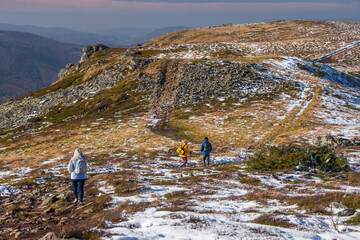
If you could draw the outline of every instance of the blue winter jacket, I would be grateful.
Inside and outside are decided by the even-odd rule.
[[[204,141],[201,145],[200,151],[204,154],[208,154],[212,151],[212,147],[211,143],[207,140],[204,140]],[[207,141],[210,145],[210,151],[206,152],[205,149],[205,144]]]

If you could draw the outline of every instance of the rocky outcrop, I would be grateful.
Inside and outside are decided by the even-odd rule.
[[[72,71],[74,64],[70,63],[66,65],[64,69],[63,67],[58,74],[58,77],[61,78],[67,75]]]
[[[26,125],[30,120],[46,114],[54,107],[63,104],[73,104],[78,98],[90,98],[103,89],[110,88],[119,81],[151,63],[154,60],[144,59],[132,59],[128,60],[125,60],[119,64],[113,66],[111,69],[105,70],[91,80],[78,85],[68,87],[68,88],[58,90],[44,95],[40,97],[26,97],[18,101],[10,102],[0,105],[0,124],[1,128],[17,127]],[[74,113],[75,115],[80,113]]]
[[[102,44],[96,44],[92,45],[88,45],[86,46],[82,49],[83,53],[80,60],[80,63],[88,60],[90,56],[94,54],[95,52],[100,51],[104,51],[109,48],[108,47]]]
[[[80,63],[87,61],[90,57],[92,55],[96,52],[100,51],[104,51],[109,48],[105,45],[101,44],[95,44],[93,45],[88,45],[84,47],[83,47],[82,51],[83,53],[79,62]],[[58,77],[61,78],[70,74],[71,72],[76,66],[79,67],[79,64],[68,63],[64,68],[62,68],[58,74]]]
[[[170,106],[180,106],[199,102],[203,100],[217,98],[236,98],[240,99],[246,97],[252,97],[258,94],[262,94],[276,91],[287,86],[289,82],[279,79],[275,79],[271,77],[266,77],[266,75],[261,73],[257,65],[246,65],[236,62],[221,62],[213,61],[193,63],[189,62],[185,63],[178,60],[169,60],[163,63],[157,74],[152,75],[144,74],[139,77],[141,83],[138,88],[139,91],[153,91],[151,98],[155,105]]]
[[[275,79],[265,74],[266,69],[261,69],[256,65],[246,65],[236,62],[227,62],[207,61],[189,62],[185,60],[161,60],[157,66],[149,71],[141,71],[151,63],[159,60],[153,59],[132,58],[123,58],[122,62],[115,65],[110,69],[105,70],[91,80],[78,85],[73,85],[64,89],[60,89],[37,98],[31,97],[5,104],[0,106],[0,124],[1,128],[16,127],[25,125],[30,121],[48,113],[53,108],[60,105],[67,106],[74,104],[80,98],[85,99],[90,98],[103,89],[110,88],[118,81],[139,71],[134,80],[137,84],[135,91],[140,92],[146,92],[142,97],[151,103],[151,107],[154,111],[163,112],[169,112],[174,107],[195,103],[209,99],[216,99],[253,97],[258,94],[270,93],[286,87],[290,83],[282,79]],[[81,116],[85,113],[74,113],[74,115],[65,120],[71,120]],[[100,46],[91,46],[91,50],[85,52],[89,53],[96,50],[104,49]],[[68,65],[68,70],[74,67],[78,67],[79,63],[73,66]]]
[[[337,147],[356,146],[360,146],[360,141],[356,138],[348,139],[339,137],[335,137],[329,134],[325,136],[320,136],[315,139],[315,143],[320,146],[328,146]]]
[[[337,213],[338,216],[351,216],[355,214],[356,212],[356,210],[351,208],[349,209],[345,209]]]
[[[137,55],[141,55],[141,52],[135,50],[131,48],[130,48],[126,50],[123,56],[124,57],[132,57]]]

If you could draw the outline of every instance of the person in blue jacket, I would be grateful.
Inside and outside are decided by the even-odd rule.
[[[210,159],[210,153],[212,150],[212,146],[210,142],[209,142],[207,137],[206,136],[202,144],[201,145],[200,151],[202,152],[203,156],[203,157],[202,161],[204,165],[209,165]]]

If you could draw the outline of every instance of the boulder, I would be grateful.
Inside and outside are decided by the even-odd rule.
[[[330,205],[331,208],[344,209],[347,207],[340,202],[332,202]]]
[[[43,211],[44,216],[46,214],[54,213],[55,211],[55,209],[54,208],[50,208]]]
[[[69,74],[72,70],[74,66],[74,64],[70,63],[66,65],[64,69],[63,67],[58,74],[58,77],[61,78]]]
[[[320,136],[314,141],[320,146],[328,146],[339,147],[354,146],[358,146],[360,145],[360,141],[359,140],[355,138],[349,139],[338,137],[333,136],[330,134],[329,134],[325,136]]]
[[[338,216],[351,216],[355,214],[356,212],[356,210],[351,208],[352,209],[345,209],[337,213]]]
[[[42,203],[41,202],[40,208],[44,207],[50,203],[56,202],[58,200],[56,196],[52,196],[45,198]]]
[[[140,55],[142,53],[131,48],[128,49],[127,49],[123,56],[126,57],[131,57],[136,55]]]
[[[38,240],[57,240],[57,237],[55,233],[54,232],[50,232],[48,233],[40,239]]]
[[[95,53],[96,52],[100,51],[104,51],[109,48],[105,45],[101,44],[92,44],[94,45],[89,45],[85,46],[82,50],[83,51],[83,55],[81,56],[80,63],[85,61],[89,59],[89,57]]]

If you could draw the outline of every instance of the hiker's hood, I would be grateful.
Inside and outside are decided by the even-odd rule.
[[[183,141],[186,145],[188,143],[187,139],[184,139]]]
[[[208,142],[208,139],[204,139],[204,142]]]
[[[74,153],[73,159],[76,159],[81,158],[85,160],[86,162],[87,160],[87,159],[82,153],[81,149],[76,149]]]

